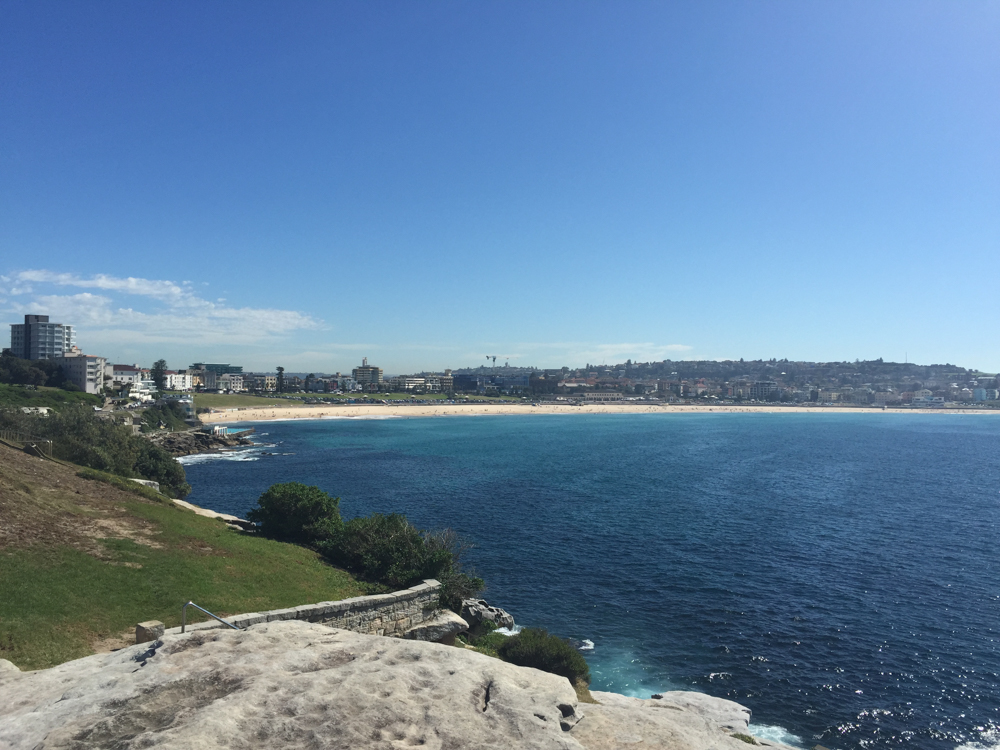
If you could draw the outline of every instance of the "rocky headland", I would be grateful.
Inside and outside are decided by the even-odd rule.
[[[175,457],[204,453],[214,453],[239,447],[253,445],[252,441],[245,438],[222,435],[217,435],[197,430],[180,432],[172,432],[162,431],[149,434],[149,439]]]
[[[593,693],[600,705],[581,705],[566,678],[510,664],[458,647],[358,633],[292,620],[257,624],[241,631],[207,630],[163,636],[156,641],[73,661],[45,670],[24,673],[0,659],[0,747],[46,750],[97,748],[318,748],[341,750],[423,747],[435,750],[467,750],[503,748],[597,750],[626,747],[675,750],[744,749],[750,712],[736,703],[696,693],[671,691],[658,699],[642,700],[606,693]]]

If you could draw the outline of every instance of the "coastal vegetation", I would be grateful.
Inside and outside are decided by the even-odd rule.
[[[140,478],[158,482],[163,493],[177,497],[185,497],[190,491],[183,468],[169,453],[143,437],[133,434],[129,427],[109,419],[96,418],[92,409],[80,404],[71,404],[46,416],[22,413],[18,410],[0,410],[0,429],[9,430],[31,440],[51,441],[53,457],[81,466],[127,478]]]
[[[566,640],[550,634],[543,628],[526,628],[501,643],[497,649],[498,656],[505,661],[518,665],[536,668],[566,677],[573,684],[580,682],[588,685],[590,680],[589,668],[583,656]]]
[[[582,654],[565,639],[550,634],[543,628],[526,628],[511,635],[498,631],[498,626],[490,620],[484,620],[472,632],[459,636],[460,642],[483,654],[520,666],[531,667],[566,677],[574,687],[579,699],[584,702],[595,702],[589,691],[590,678],[589,667]]]
[[[138,485],[123,488],[83,478],[93,476],[90,471],[36,458],[0,444],[0,515],[5,519],[0,533],[0,656],[25,669],[43,668],[98,651],[128,644],[136,622],[156,618],[170,627],[180,624],[181,605],[190,599],[220,615],[267,610],[360,595],[364,589],[350,574],[329,565],[317,553],[302,546],[274,541],[261,536],[235,533],[218,520],[197,515]]]
[[[190,429],[190,425],[185,421],[185,413],[179,405],[173,402],[169,402],[161,406],[150,406],[144,409],[139,415],[142,432],[152,432],[162,429],[173,431],[180,431]]]
[[[442,583],[441,605],[459,613],[462,601],[485,588],[482,580],[463,571],[461,558],[466,547],[452,530],[430,532],[416,528],[401,514],[374,514],[342,521],[338,501],[317,487],[291,482],[272,485],[258,500],[257,505],[248,515],[248,520],[257,524],[261,535],[277,540],[299,543],[316,550],[332,563],[349,571],[367,584],[372,593],[402,589],[431,577]]]

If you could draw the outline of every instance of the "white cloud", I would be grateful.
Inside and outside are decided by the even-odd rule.
[[[129,277],[123,278],[100,274],[88,277],[45,270],[27,270],[12,274],[4,280],[15,285],[7,294],[21,297],[33,295],[30,301],[19,301],[19,310],[41,313],[78,327],[78,340],[94,344],[141,344],[168,342],[193,346],[226,344],[243,346],[268,342],[296,331],[321,328],[321,323],[306,313],[271,308],[230,307],[221,300],[214,302],[199,297],[189,283]],[[53,286],[95,290],[73,294],[35,293],[36,289],[54,292]]]

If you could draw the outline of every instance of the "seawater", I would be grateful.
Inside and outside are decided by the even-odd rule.
[[[903,414],[820,414],[704,414],[492,416],[373,420],[347,419],[257,424],[259,447],[222,457],[193,457],[185,461],[194,504],[242,516],[271,483],[300,480],[340,497],[344,516],[396,511],[425,529],[452,527],[476,543],[468,561],[488,582],[487,599],[511,611],[520,626],[538,626],[585,643],[594,688],[641,696],[672,689],[692,689],[737,701],[753,709],[753,732],[808,748],[993,748],[1000,726],[999,581],[1000,417]]]

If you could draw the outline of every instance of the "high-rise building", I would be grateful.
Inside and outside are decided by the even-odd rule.
[[[353,369],[353,379],[360,385],[377,385],[382,383],[383,379],[383,369],[368,365],[367,358],[363,358],[363,362],[361,366]]]
[[[48,359],[61,357],[75,349],[75,334],[72,326],[49,322],[48,315],[24,315],[24,324],[11,324],[11,351],[16,356],[28,360]]]

